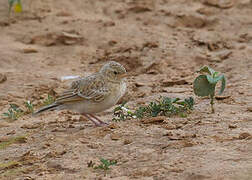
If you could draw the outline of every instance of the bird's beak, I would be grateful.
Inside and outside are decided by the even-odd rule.
[[[122,74],[121,73],[120,78],[124,78],[129,76],[129,74],[128,74],[124,73],[126,74]]]

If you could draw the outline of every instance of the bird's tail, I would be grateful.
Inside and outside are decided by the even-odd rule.
[[[33,115],[36,115],[42,112],[49,110],[55,110],[57,106],[58,107],[60,104],[53,103],[53,104],[48,105],[41,108],[33,113]]]

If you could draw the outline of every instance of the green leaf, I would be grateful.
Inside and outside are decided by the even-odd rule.
[[[114,110],[114,112],[116,112],[122,110],[121,106],[117,106]]]
[[[105,159],[101,158],[100,160],[104,165],[108,165],[109,163],[109,161]]]
[[[14,110],[16,110],[20,107],[18,105],[14,104],[10,104],[10,107]]]
[[[220,73],[218,72],[214,72],[213,74],[213,78],[214,78]]]
[[[211,68],[207,66],[202,66],[204,67],[200,68],[201,69],[196,72],[201,73],[207,73],[212,76],[214,75],[215,71]]]
[[[107,160],[103,158],[100,159],[101,164],[98,166],[93,167],[94,169],[98,169],[109,170],[110,169],[109,166],[114,165],[118,164],[117,163],[116,159],[115,161],[111,160]]]
[[[224,75],[221,75],[222,79],[221,77],[222,84],[221,82],[221,88],[219,92],[219,94],[222,94],[225,88],[226,84],[226,79]]]
[[[210,94],[214,94],[216,84],[213,84],[209,83],[209,82],[206,75],[200,75],[194,80],[193,85],[194,93],[198,96],[209,96]]]
[[[213,77],[209,75],[206,75],[207,79],[210,84],[216,84],[216,82],[215,82]]]
[[[188,108],[192,110],[195,103],[193,98],[191,97],[185,99],[185,103],[187,104]]]
[[[8,117],[11,115],[8,113],[3,113],[3,116]]]
[[[214,82],[216,83],[223,78],[224,75],[219,75],[221,76],[218,76],[214,78]]]
[[[179,98],[172,98],[171,101],[171,103],[175,103],[181,99]]]
[[[8,0],[9,6],[9,14],[11,11],[11,9],[13,5],[16,0]]]

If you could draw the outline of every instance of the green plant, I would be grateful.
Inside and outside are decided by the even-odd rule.
[[[27,101],[24,103],[26,108],[27,108],[27,113],[33,113],[34,112],[34,108],[33,104],[29,101]]]
[[[194,99],[191,97],[184,99],[186,100],[181,100],[178,98],[160,97],[157,101],[151,102],[146,106],[142,106],[138,108],[135,112],[136,117],[139,118],[148,117],[165,116],[180,115],[181,117],[185,117],[186,115],[186,113],[188,113],[193,109],[194,103]]]
[[[21,116],[22,116],[24,111],[17,105],[15,104],[10,104],[10,106],[8,110],[8,112],[3,113],[3,115],[4,117],[12,120],[16,120]]]
[[[204,97],[205,96],[209,96],[211,100],[210,102],[211,106],[212,113],[214,113],[215,112],[214,107],[215,88],[217,83],[220,81],[221,81],[221,88],[219,92],[219,94],[222,94],[225,88],[226,84],[226,79],[224,75],[223,74],[219,75],[219,72],[217,72],[211,68],[207,66],[203,66],[199,71],[196,72],[201,73],[194,81],[193,84],[194,93],[198,96]]]
[[[14,11],[17,12],[22,12],[22,4],[21,0],[8,0],[9,6],[9,15],[13,6],[14,6]]]
[[[182,100],[178,98],[160,97],[159,99],[153,102],[151,102],[147,105],[145,106],[141,106],[135,110],[135,112],[130,111],[125,105],[127,103],[124,103],[118,106],[114,109],[114,115],[115,117],[111,120],[116,121],[124,120],[128,118],[141,118],[148,117],[165,116],[180,115],[181,117],[185,117],[187,112],[188,113],[193,109],[194,103],[194,99],[191,97]]]
[[[100,169],[105,170],[105,171],[110,169],[110,166],[118,164],[117,163],[117,161],[115,160],[109,160],[101,158],[100,160],[100,164],[97,166],[95,166],[93,165],[94,170],[95,169]]]
[[[123,103],[116,107],[115,108],[113,111],[113,115],[115,116],[112,120],[112,121],[116,121],[117,123],[117,121],[126,120],[128,118],[130,118],[134,116],[134,112],[133,114],[128,108],[128,107],[124,106],[126,105],[126,102],[123,102]]]
[[[56,99],[52,96],[48,94],[47,98],[43,101],[43,104],[44,106],[52,104],[55,100]]]
[[[29,101],[28,101],[24,102],[24,103],[26,110],[21,109],[18,105],[14,104],[10,104],[10,106],[8,110],[9,111],[2,114],[4,118],[12,120],[16,120],[20,117],[26,114],[28,114],[33,113],[34,109],[34,107],[32,103]]]

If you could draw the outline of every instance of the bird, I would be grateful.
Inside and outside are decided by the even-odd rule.
[[[45,111],[52,110],[61,110],[65,109],[73,111],[79,113],[91,121],[97,126],[104,126],[108,125],[93,114],[98,113],[110,108],[116,104],[125,93],[127,88],[126,79],[127,74],[126,70],[123,65],[117,62],[113,61],[109,61],[101,67],[99,72],[90,75],[85,77],[82,77],[72,82],[70,88],[62,92],[53,104],[48,105],[41,108],[32,114],[36,115]]]

